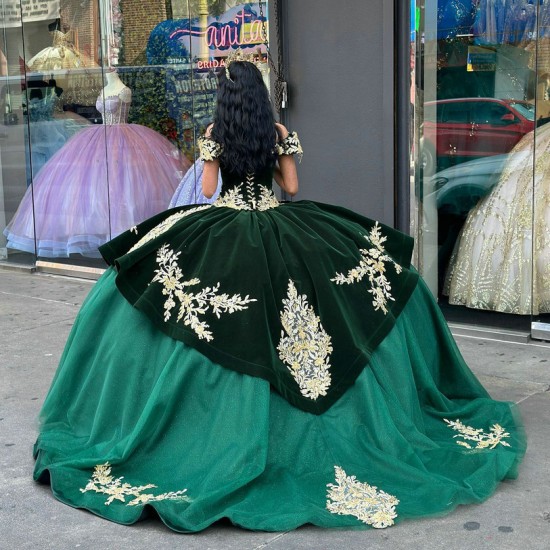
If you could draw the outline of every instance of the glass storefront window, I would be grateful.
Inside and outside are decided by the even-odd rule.
[[[550,4],[546,2],[521,2],[505,0],[421,0],[413,2],[414,32],[412,46],[414,54],[414,114],[415,158],[416,223],[418,264],[449,320],[515,330],[528,330],[533,319],[547,317],[550,312],[550,199],[546,163],[546,135],[550,143],[550,85],[549,38]]]
[[[25,2],[0,0],[0,101],[3,115],[0,125],[0,224],[0,261],[21,262],[50,261],[102,267],[98,246],[169,206],[207,202],[199,187],[202,168],[197,159],[197,138],[212,120],[217,88],[216,72],[223,68],[226,55],[237,47],[256,54],[269,84],[266,41],[268,30],[268,3],[209,0],[170,1],[106,0],[50,0]]]

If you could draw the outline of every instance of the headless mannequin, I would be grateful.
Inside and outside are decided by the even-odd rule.
[[[129,95],[129,89],[122,81],[114,68],[110,68],[105,74],[107,84],[106,85],[103,90],[103,97],[121,96],[123,90],[126,89],[124,96],[125,101],[130,102],[126,98],[127,95]]]

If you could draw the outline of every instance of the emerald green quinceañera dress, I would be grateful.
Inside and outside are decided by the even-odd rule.
[[[345,209],[309,201],[279,203],[271,189],[272,169],[240,178],[222,170],[223,190],[214,204],[173,208],[127,231],[100,249],[110,267],[95,285],[77,318],[41,414],[40,434],[35,446],[35,480],[49,481],[57,499],[125,525],[139,520],[150,505],[170,528],[184,532],[200,531],[222,517],[248,529],[275,531],[292,529],[307,523],[325,527],[387,527],[403,519],[444,513],[461,504],[486,500],[502,479],[515,477],[525,449],[524,435],[513,405],[492,400],[464,362],[429,291],[410,264],[413,242],[408,236]],[[210,139],[202,139],[201,157],[208,161],[220,154],[222,148]],[[278,145],[279,155],[301,150],[295,133]]]

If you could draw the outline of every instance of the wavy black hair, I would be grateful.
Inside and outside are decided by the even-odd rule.
[[[234,61],[229,65],[230,81],[223,68],[218,75],[219,84],[214,122],[211,134],[214,140],[223,145],[223,151],[219,158],[221,167],[227,171],[244,177],[248,173],[256,173],[272,166],[276,158],[274,151],[276,139],[275,121],[267,89],[258,68],[252,63],[244,61]]]

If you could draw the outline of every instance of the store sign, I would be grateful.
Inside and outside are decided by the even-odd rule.
[[[253,52],[262,52],[262,56],[266,59],[266,49],[264,35],[267,30],[267,7],[262,18],[258,2],[237,5],[217,17],[209,17],[201,23],[201,19],[168,20],[161,23],[150,33],[146,53],[149,65],[155,65],[150,69],[162,71],[165,81],[163,92],[164,98],[163,107],[174,126],[180,148],[190,159],[194,159],[195,131],[201,132],[212,120],[216,103],[217,89],[217,71],[225,66],[225,59],[231,50],[241,48]]]
[[[496,52],[493,48],[478,46],[468,46],[467,65],[467,72],[488,72],[496,70]]]
[[[3,0],[0,6],[0,26],[7,27],[17,27],[27,22],[49,20],[60,18],[59,9],[59,0]]]
[[[256,15],[241,7],[231,22],[215,22],[209,25],[204,29],[193,27],[178,29],[171,33],[169,37],[172,41],[175,38],[181,39],[186,36],[201,37],[205,38],[208,46],[210,50],[224,50],[233,46],[240,47],[245,47],[260,44],[264,42],[262,25],[262,21],[258,19],[252,20]]]
[[[265,44],[264,32],[267,33],[267,15],[260,16],[259,3],[246,3],[234,7],[218,17],[207,17],[207,25],[201,26],[200,18],[179,20],[168,20],[161,23],[151,32],[147,46],[147,59],[149,64],[158,65],[191,63],[191,57],[195,60],[200,59],[202,64],[200,68],[218,68],[223,65],[221,60],[229,53],[230,49],[241,48],[259,48],[265,50]]]

